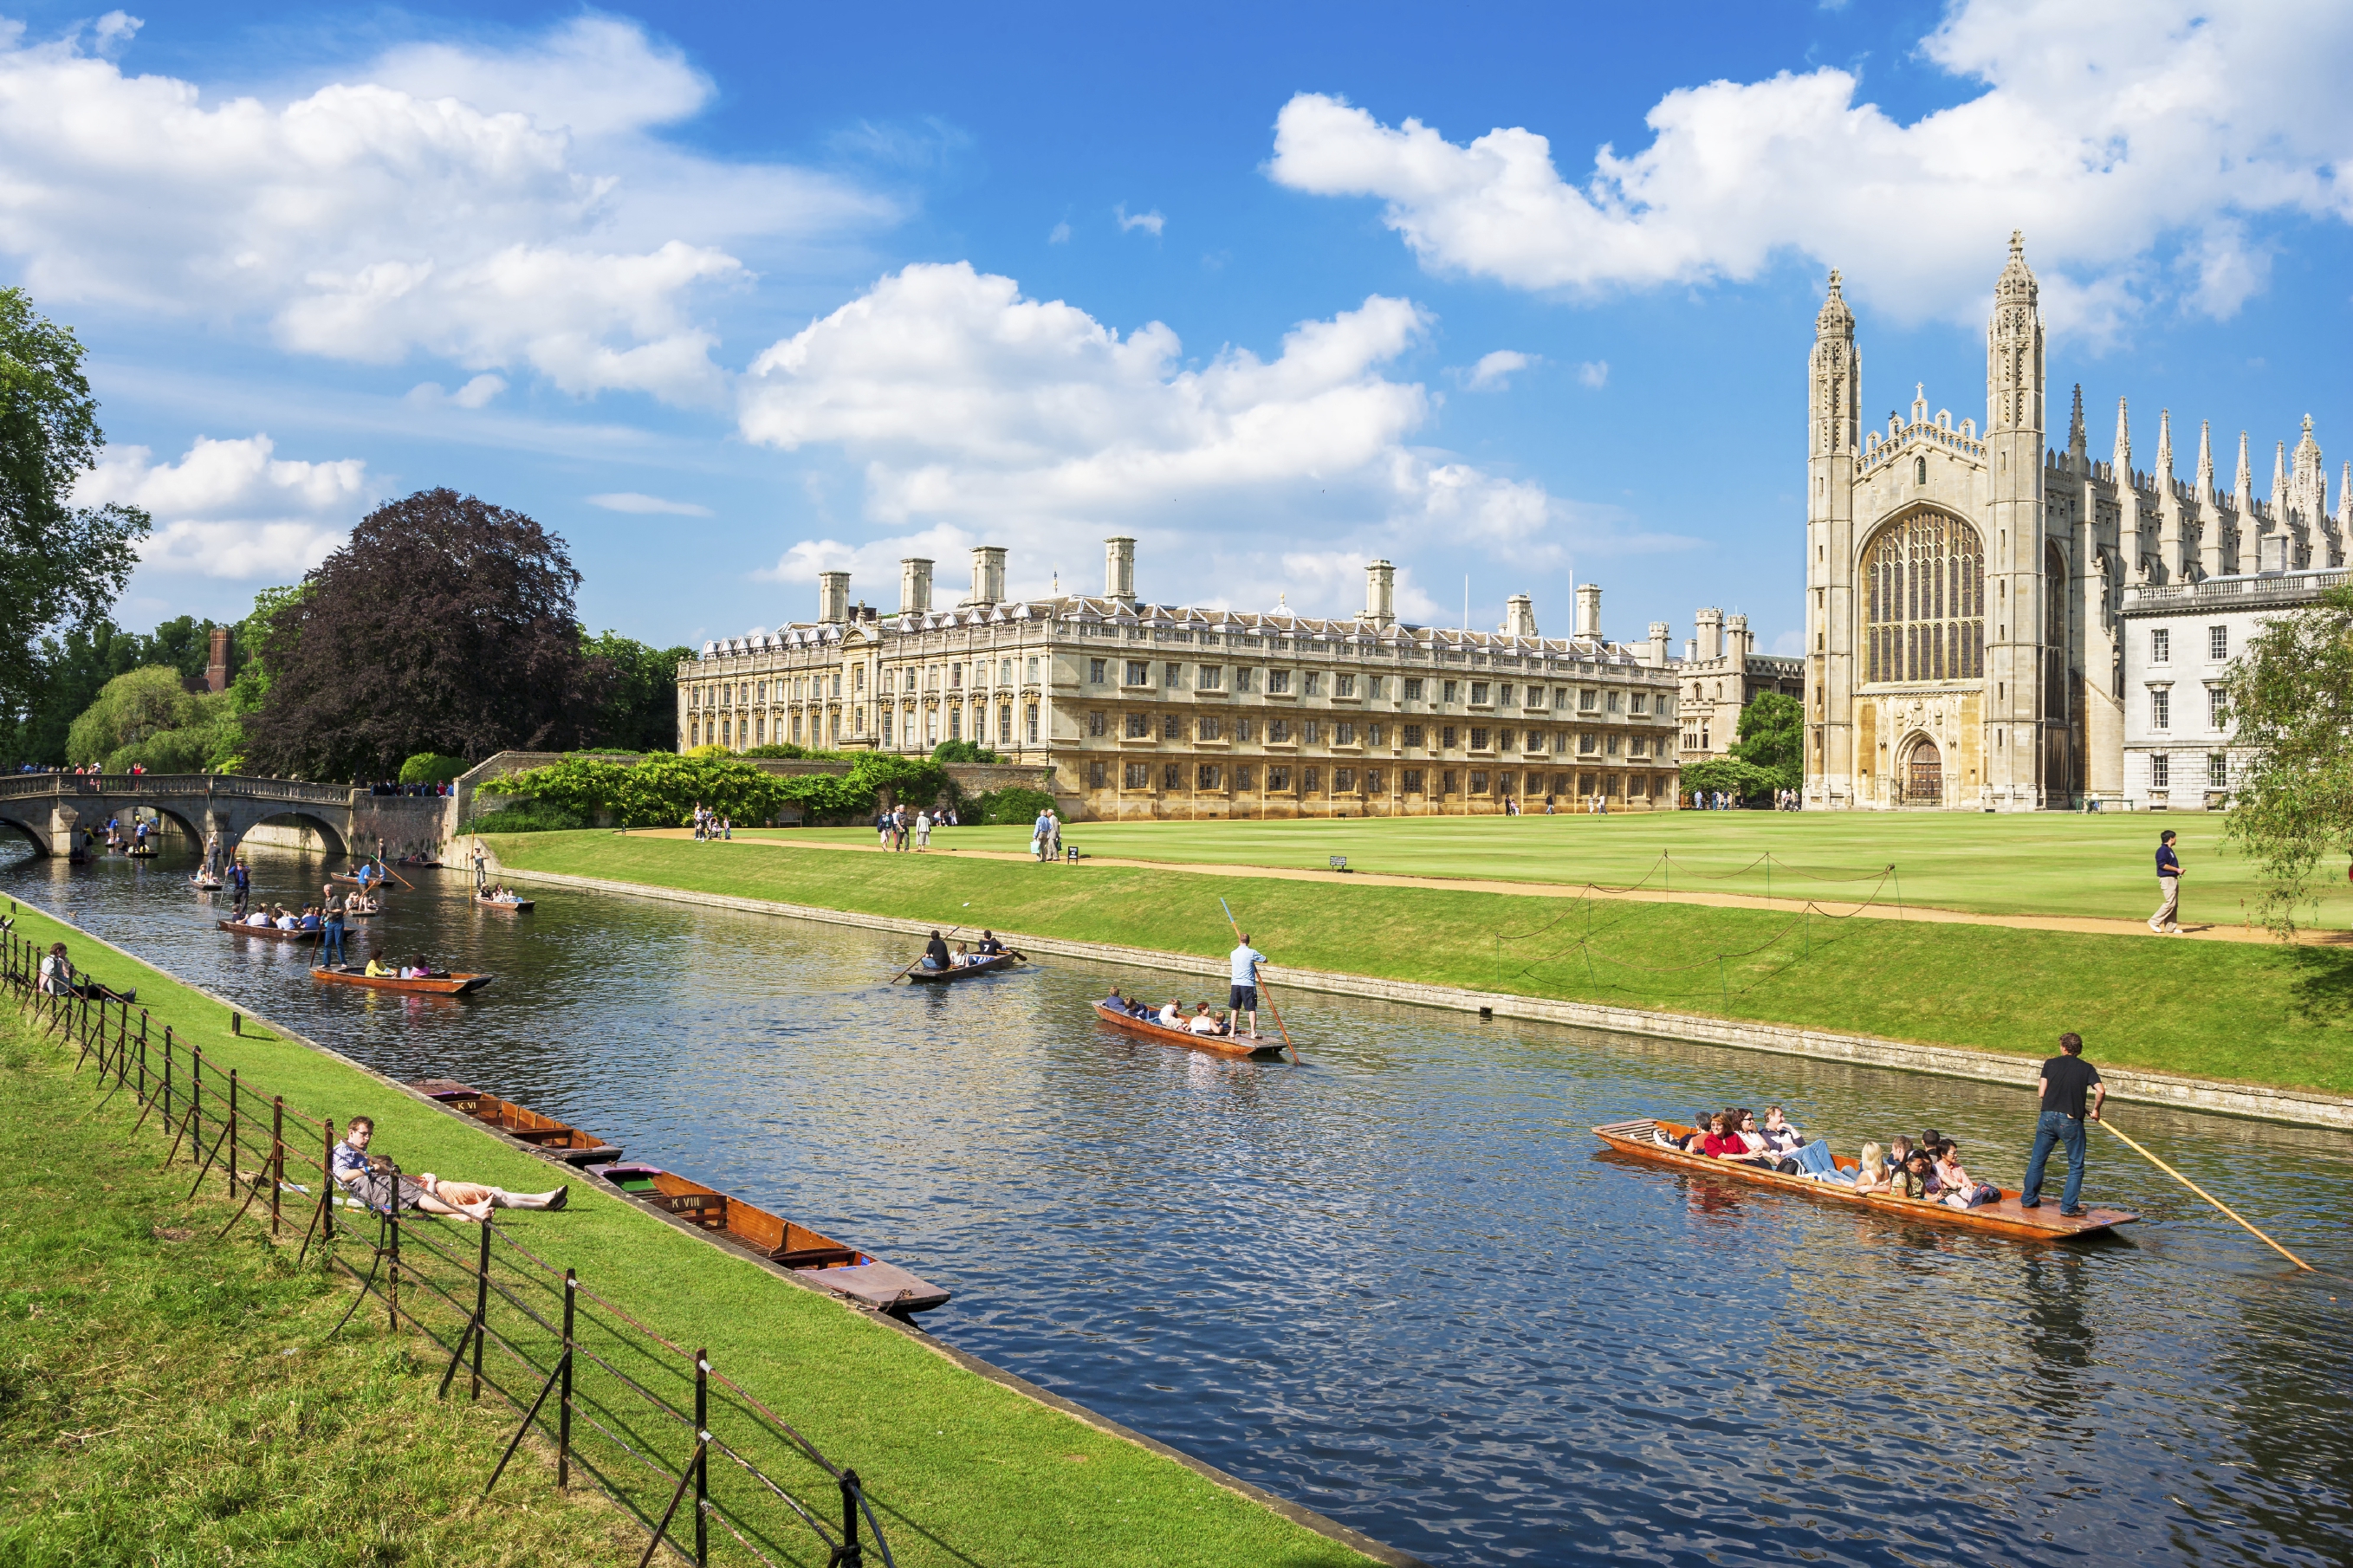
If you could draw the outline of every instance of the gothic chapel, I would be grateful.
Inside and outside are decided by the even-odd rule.
[[[2241,434],[2235,489],[2217,490],[2209,430],[2201,426],[2195,483],[2175,479],[2169,416],[2160,414],[2154,472],[2134,470],[2126,411],[2120,400],[2114,461],[2088,460],[2079,386],[2064,451],[2045,450],[2045,353],[2036,281],[2014,233],[1988,329],[1987,429],[1928,409],[1924,395],[1881,428],[1863,429],[1854,319],[1832,271],[1810,361],[1807,553],[1806,805],[1817,808],[2072,809],[2088,797],[2121,801],[2124,784],[2123,648],[2119,621],[2126,589],[2276,570],[2343,565],[2353,494],[2329,517],[2320,454],[2307,422],[2292,467],[2282,444],[2268,505],[2252,497],[2246,436]]]

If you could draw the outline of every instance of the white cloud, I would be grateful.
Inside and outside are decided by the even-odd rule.
[[[589,14],[564,23],[511,50],[414,46],[301,97],[207,100],[195,82],[126,73],[75,39],[29,43],[21,25],[0,29],[0,251],[19,258],[28,289],[47,301],[93,300],[154,313],[264,320],[283,346],[326,357],[383,363],[427,353],[474,373],[532,371],[571,395],[634,389],[676,402],[712,401],[725,391],[702,310],[713,290],[745,288],[753,275],[729,247],[742,240],[810,242],[892,216],[891,205],[835,179],[780,165],[723,163],[661,142],[652,132],[703,108],[712,85],[634,23]]]
[[[142,570],[229,579],[290,581],[324,560],[375,497],[375,488],[361,458],[312,462],[276,458],[269,437],[259,433],[250,437],[223,440],[199,437],[177,462],[156,463],[145,447],[112,447],[75,486],[79,504],[127,503],[149,511],[156,527],[140,549]]]
[[[2353,118],[2341,87],[2353,65],[2353,7],[2174,0],[2135,5],[2062,0],[1957,0],[1921,49],[1935,65],[1985,89],[1968,100],[1905,122],[1858,97],[1859,79],[1838,68],[1675,89],[1650,110],[1651,143],[1628,156],[1602,146],[1589,169],[1565,180],[1544,135],[1500,127],[1463,145],[1413,119],[1393,129],[1334,96],[1299,94],[1280,111],[1271,177],[1297,190],[1383,199],[1386,220],[1430,269],[1571,293],[1751,277],[1783,253],[1843,268],[1853,291],[1897,317],[1979,318],[2010,230],[2024,229],[2054,319],[2098,331],[2145,304],[2162,286],[2146,263],[2161,246],[2180,245],[2197,256],[2186,298],[2199,309],[2227,315],[2263,278],[2236,229],[2246,216],[2278,212],[2353,220]]]
[[[1014,548],[1017,580],[1062,568],[1066,585],[1096,591],[1103,534],[1134,532],[1162,564],[1182,560],[1187,599],[1208,596],[1229,564],[1258,561],[1257,581],[1273,583],[1270,537],[1305,552],[1345,544],[1359,557],[1438,544],[1499,552],[1527,563],[1557,557],[1570,534],[1612,531],[1618,519],[1557,500],[1536,483],[1495,475],[1409,444],[1433,409],[1427,389],[1387,372],[1424,337],[1430,320],[1411,301],[1372,296],[1360,308],[1295,326],[1271,361],[1231,345],[1194,364],[1169,327],[1154,321],[1122,336],[1072,304],[1024,298],[1014,279],[958,264],[910,266],[760,356],[744,380],[739,422],[746,438],[773,447],[836,449],[863,467],[868,518],[901,537],[854,547],[830,539],[795,544],[775,571],[780,580],[805,581],[850,552],[858,578],[886,572],[895,608],[897,557],[940,549],[944,572],[961,573],[959,551],[983,542]]]
[[[418,384],[406,396],[408,402],[421,407],[454,406],[470,410],[483,407],[508,387],[508,382],[497,374],[486,373],[470,379],[452,394],[437,382],[429,381]]]
[[[651,514],[706,517],[713,515],[712,508],[696,503],[669,500],[637,492],[608,492],[586,497],[590,504],[604,510],[630,514]]]
[[[1497,350],[1483,355],[1464,376],[1463,384],[1468,391],[1501,391],[1508,388],[1512,375],[1535,363],[1535,357],[1517,351]]]
[[[1578,382],[1586,387],[1597,390],[1606,385],[1610,367],[1606,361],[1581,362],[1577,372]]]
[[[1047,243],[1050,245],[1059,245],[1067,244],[1071,237],[1071,225],[1066,221],[1060,221],[1049,233]]]
[[[1119,226],[1124,233],[1142,229],[1157,237],[1163,236],[1166,221],[1164,216],[1156,209],[1131,216],[1127,211],[1124,203],[1113,208]]]

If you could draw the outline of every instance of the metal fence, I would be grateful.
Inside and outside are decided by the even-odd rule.
[[[525,1436],[536,1430],[551,1454],[560,1489],[584,1472],[648,1531],[641,1568],[663,1547],[699,1568],[728,1560],[896,1568],[879,1518],[855,1470],[836,1465],[800,1432],[714,1366],[706,1350],[681,1348],[565,1268],[544,1259],[493,1219],[460,1240],[448,1222],[403,1214],[397,1166],[362,1186],[376,1202],[344,1193],[332,1174],[335,1123],[291,1108],[165,1028],[153,1032],[148,1013],[79,973],[44,984],[37,946],[11,931],[0,938],[0,983],[37,1026],[76,1049],[75,1073],[90,1068],[106,1098],[127,1094],[141,1108],[133,1133],[154,1117],[169,1168],[186,1152],[192,1202],[217,1173],[237,1208],[218,1235],[248,1219],[282,1243],[302,1226],[298,1263],[315,1247],[359,1288],[338,1331],[364,1307],[383,1312],[386,1333],[420,1336],[448,1355],[438,1395],[450,1398],[461,1376],[470,1400],[488,1391],[521,1415],[483,1495],[493,1489]]]

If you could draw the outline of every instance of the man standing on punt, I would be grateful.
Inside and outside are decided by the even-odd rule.
[[[1229,1007],[1237,1022],[1245,1011],[1249,1016],[1248,1038],[1259,1038],[1257,1020],[1257,965],[1267,961],[1266,956],[1250,946],[1249,934],[1241,932],[1239,944],[1229,954],[1231,967]]]
[[[2038,1083],[2042,1108],[2020,1201],[2021,1208],[2038,1208],[2047,1160],[2054,1144],[2064,1143],[2068,1158],[2068,1170],[2059,1210],[2063,1216],[2073,1217],[2084,1213],[2079,1202],[2085,1164],[2086,1120],[2097,1120],[2105,1091],[2096,1068],[2081,1058],[2083,1044],[2080,1035],[2070,1031],[2060,1037],[2062,1054],[2045,1061]]]

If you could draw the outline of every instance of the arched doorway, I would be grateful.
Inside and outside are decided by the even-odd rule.
[[[1909,805],[1934,805],[1941,804],[1942,787],[1941,754],[1935,742],[1924,737],[1915,743],[1907,755],[1900,776],[1903,804]]]

